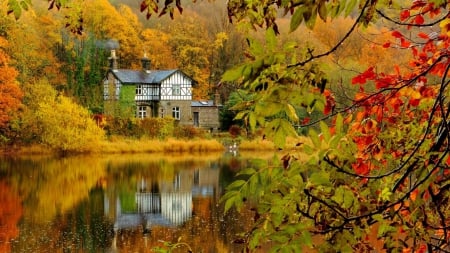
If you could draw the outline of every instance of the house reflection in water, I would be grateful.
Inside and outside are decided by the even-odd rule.
[[[117,232],[124,229],[132,229],[142,228],[144,232],[153,230],[151,229],[156,226],[175,227],[180,225],[192,218],[194,208],[193,203],[195,198],[213,198],[218,193],[219,177],[219,169],[196,169],[194,170],[183,170],[178,172],[174,175],[173,180],[157,181],[153,178],[141,177],[136,187],[135,198],[135,210],[131,212],[129,211],[122,211],[120,198],[116,197],[115,209],[111,207],[107,196],[105,199],[105,211],[109,217],[114,217],[114,231]]]

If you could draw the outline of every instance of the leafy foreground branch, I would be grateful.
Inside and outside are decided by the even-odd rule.
[[[401,12],[400,22],[393,22],[394,25],[405,24],[414,38],[407,37],[405,30],[392,31],[393,41],[385,42],[384,47],[394,45],[412,52],[408,70],[393,65],[391,73],[378,73],[374,65],[353,78],[352,83],[357,90],[352,104],[344,110],[333,112],[335,102],[330,91],[316,85],[325,75],[318,64],[309,60],[312,54],[307,50],[302,54],[298,52],[299,45],[287,45],[282,49],[276,46],[275,32],[268,30],[264,46],[250,40],[251,61],[224,74],[224,81],[238,81],[247,91],[255,93],[253,100],[235,107],[241,111],[237,118],[244,119],[252,129],[259,128],[281,148],[285,148],[285,137],[296,135],[295,125],[301,125],[301,111],[305,110],[310,114],[321,114],[315,128],[309,127],[308,136],[313,144],[302,144],[302,151],[292,152],[265,165],[262,169],[249,168],[240,172],[236,181],[229,186],[222,200],[227,211],[233,208],[251,208],[255,212],[253,229],[242,237],[251,252],[268,243],[274,252],[370,252],[374,250],[390,252],[450,252],[450,154],[450,125],[449,76],[450,62],[449,17],[440,15],[447,5],[446,1],[415,1]],[[414,29],[422,26],[425,18],[440,25],[439,36],[431,36]],[[384,13],[380,8],[377,12]]]

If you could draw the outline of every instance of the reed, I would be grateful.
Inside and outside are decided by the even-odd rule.
[[[223,145],[216,140],[203,139],[189,140],[184,140],[168,139],[163,141],[159,140],[141,139],[143,140],[118,139],[104,142],[96,152],[99,153],[109,154],[116,153],[182,153],[205,152],[221,151],[224,149]]]
[[[273,142],[268,140],[264,140],[258,139],[256,140],[243,140],[239,145],[239,150],[252,151],[271,151],[276,150],[276,148]]]

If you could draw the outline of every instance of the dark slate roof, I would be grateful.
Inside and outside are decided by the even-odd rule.
[[[212,100],[208,100],[210,101],[192,101],[191,104],[192,107],[207,107],[214,106],[214,101]]]
[[[121,81],[124,84],[134,84],[138,83],[143,84],[149,84],[160,83],[167,78],[179,70],[176,69],[172,70],[151,70],[147,72],[140,70],[118,69],[116,70],[112,70],[111,73],[113,73],[117,79]]]

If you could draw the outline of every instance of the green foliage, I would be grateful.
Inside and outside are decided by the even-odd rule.
[[[32,1],[30,0],[8,0],[8,14],[11,13],[13,13],[15,18],[18,19],[19,19],[22,13],[22,10],[29,10],[29,8],[32,3]]]
[[[134,85],[125,85],[121,87],[121,88],[119,100],[120,108],[123,113],[124,111],[124,116],[135,116],[136,112],[136,106],[134,98],[135,98],[136,89]]]
[[[228,1],[229,17],[248,22],[251,26],[255,26],[273,28],[275,32],[278,32],[278,26],[276,22],[280,10],[287,14],[288,13],[292,14],[290,21],[290,30],[291,32],[297,29],[301,24],[305,24],[309,28],[313,27],[318,17],[324,21],[328,18],[335,18],[339,16],[348,16],[359,7],[361,7],[364,1],[354,0],[329,1],[323,0],[318,1],[312,0],[308,0],[299,2],[290,0],[286,1],[271,2],[247,1],[244,4],[237,0]],[[374,7],[376,5],[376,1],[370,1],[369,5]],[[371,19],[368,16],[368,21]]]
[[[65,54],[64,58],[66,63],[61,67],[66,74],[67,80],[66,92],[72,96],[82,105],[87,108],[102,108],[103,99],[103,90],[100,84],[103,78],[103,70],[106,64],[106,50],[99,48],[96,43],[96,38],[92,35],[90,35],[86,38],[71,37],[67,34],[68,40],[65,45],[60,45],[64,48]]]
[[[306,52],[299,54],[296,49],[298,45],[294,42],[286,43],[284,47],[277,46],[275,32],[270,29],[266,32],[266,37],[264,45],[255,40],[249,40],[252,61],[236,67],[226,72],[223,76],[223,82],[238,81],[242,83],[242,88],[253,95],[237,103],[230,109],[239,111],[234,120],[242,120],[254,131],[258,127],[263,128],[266,135],[273,139],[278,147],[283,148],[286,136],[296,136],[296,130],[294,126],[300,124],[300,118],[297,112],[302,107],[309,113],[325,111],[325,99],[320,93],[311,90],[312,86],[323,81],[324,74],[315,63],[306,64],[299,68],[290,68],[289,64],[300,58],[308,56]]]

